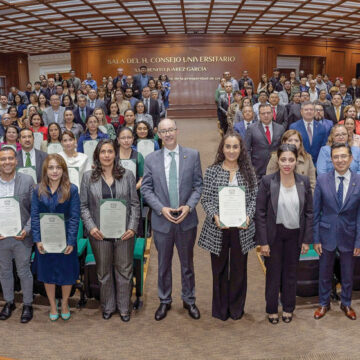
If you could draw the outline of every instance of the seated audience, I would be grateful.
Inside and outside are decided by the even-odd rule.
[[[154,139],[154,136],[153,131],[148,122],[142,120],[140,121],[135,123],[135,126],[133,132],[134,136],[134,140],[132,148],[137,151],[137,144],[138,140],[146,139],[150,139],[154,141],[154,149],[155,151],[160,149],[158,142]]]
[[[61,144],[61,134],[62,134],[60,126],[58,123],[50,123],[48,127],[48,134],[47,139],[42,142],[41,145],[40,150],[49,154],[57,151],[48,146],[51,144]]]
[[[0,143],[0,148],[4,148],[4,145],[9,146],[10,146],[16,151],[22,150],[21,149],[21,145],[18,141],[19,137],[19,130],[16,126],[12,125],[8,125],[5,130],[4,139],[3,137],[3,142]]]
[[[115,130],[119,127],[124,123],[123,116],[120,115],[120,112],[119,107],[117,102],[110,102],[109,105],[108,111],[109,115],[106,116],[106,118],[107,122],[113,126]]]
[[[144,121],[146,121],[153,130],[154,126],[154,125],[152,116],[148,113],[147,114],[147,109],[145,106],[143,101],[138,101],[135,106],[134,112],[135,116],[135,122]]]
[[[74,122],[75,117],[73,111],[70,109],[66,109],[64,113],[64,123],[61,127],[61,132],[63,132],[66,130],[71,131],[74,135],[77,140],[80,136],[83,132],[83,128],[81,124],[77,123]]]
[[[48,129],[44,124],[42,117],[39,113],[35,113],[31,115],[30,120],[30,130],[34,131],[33,132],[33,133],[37,133],[38,132],[43,134],[43,140],[47,140]]]
[[[236,122],[233,128],[233,130],[240,134],[241,138],[245,141],[245,137],[247,129],[250,125],[254,124],[257,120],[254,113],[253,109],[251,105],[247,105],[242,107],[242,111],[241,112],[242,116],[242,120]]]
[[[113,140],[115,140],[116,136],[115,130],[113,125],[107,121],[103,108],[97,107],[98,108],[94,108],[93,114],[98,120],[100,125],[99,126],[100,129],[103,133],[108,134],[109,138]]]

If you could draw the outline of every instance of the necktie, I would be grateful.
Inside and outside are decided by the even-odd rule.
[[[338,106],[336,109],[336,116],[338,122],[340,119],[340,109]]]
[[[85,114],[84,109],[80,109],[81,113],[81,118],[83,122],[84,124],[86,119],[86,118]]]
[[[147,110],[147,114],[149,114],[150,108],[150,100],[149,97],[146,101]]]
[[[269,144],[271,144],[271,136],[269,128],[270,127],[266,125],[265,128],[266,128],[266,132],[265,134]]]
[[[231,104],[231,96],[232,95],[228,94],[228,104],[229,108]]]
[[[168,154],[172,157],[170,165],[169,176],[169,189],[168,187],[170,203],[171,208],[176,209],[179,207],[178,191],[177,170],[177,166],[175,158],[175,152],[171,152]]]
[[[312,143],[312,137],[313,139],[312,130],[310,124],[311,123],[307,123],[307,133],[309,138],[310,146]]]
[[[94,110],[95,105],[94,101],[91,101],[91,108],[93,108]]]
[[[344,190],[343,183],[344,177],[342,176],[338,176],[338,178],[340,181],[340,183],[338,187],[337,196],[340,206],[341,207],[343,203],[343,194]]]
[[[31,167],[32,165],[30,154],[29,152],[26,152],[26,158],[25,167]]]
[[[276,112],[275,107],[272,107],[273,111],[273,120],[276,121]]]

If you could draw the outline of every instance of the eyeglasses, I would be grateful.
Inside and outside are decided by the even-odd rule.
[[[350,156],[347,154],[343,154],[339,155],[335,155],[332,157],[334,161],[335,160],[345,160]]]
[[[170,134],[176,133],[174,132],[178,129],[176,128],[171,128],[166,130],[164,129],[165,130],[160,130],[159,133],[163,135]]]
[[[335,138],[340,137],[344,137],[348,135],[347,133],[339,133],[334,135]]]

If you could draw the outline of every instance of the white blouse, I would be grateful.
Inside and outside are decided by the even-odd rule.
[[[80,182],[81,184],[81,179],[84,172],[91,170],[91,165],[88,160],[88,156],[86,154],[78,152],[76,157],[68,157],[65,152],[60,152],[59,155],[63,157],[68,167],[75,167],[79,168],[80,178]]]
[[[285,228],[290,229],[298,229],[300,226],[300,218],[299,197],[295,183],[292,187],[287,188],[280,184],[280,191],[278,201],[278,208],[277,213],[276,224],[282,224]]]

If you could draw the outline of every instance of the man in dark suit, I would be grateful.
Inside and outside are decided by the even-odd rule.
[[[269,103],[270,103],[273,115],[273,121],[283,126],[285,130],[287,129],[288,125],[288,115],[285,106],[279,105],[279,96],[277,92],[274,92],[270,94],[269,99]]]
[[[325,118],[332,120],[334,124],[337,124],[339,121],[344,119],[344,114],[343,112],[344,108],[342,105],[342,98],[340,94],[335,94],[332,98],[331,103],[333,104],[325,107]]]
[[[31,167],[29,166],[35,167],[36,173],[37,183],[41,182],[42,175],[42,171],[43,163],[48,154],[42,151],[38,150],[34,148],[34,136],[32,130],[25,128],[20,130],[19,141],[23,149],[17,152],[17,167]]]
[[[73,111],[74,115],[74,122],[82,125],[84,130],[85,130],[86,126],[85,121],[86,123],[86,118],[93,113],[93,109],[89,106],[86,105],[87,101],[87,99],[85,95],[80,95],[78,98],[78,107]]]
[[[159,151],[155,151],[146,157],[144,169],[144,175],[141,187],[141,192],[146,202],[152,209],[152,227],[154,231],[154,239],[158,254],[158,292],[160,300],[160,305],[155,314],[155,319],[159,321],[166,317],[167,311],[171,309],[172,277],[172,261],[174,244],[177,248],[181,266],[182,292],[183,307],[188,310],[190,316],[195,319],[200,319],[200,313],[195,304],[195,280],[193,260],[193,249],[196,237],[198,221],[196,210],[196,205],[200,199],[202,188],[202,175],[199,151],[177,145],[177,130],[175,121],[168,119],[163,119],[159,124],[159,135],[163,142],[163,148]]]
[[[146,65],[142,65],[141,67],[140,65],[140,74],[138,74],[133,77],[135,85],[136,85],[138,89],[142,92],[143,88],[146,86],[148,86],[148,83],[150,79],[153,79],[153,77],[147,74],[147,67]]]
[[[45,91],[45,96],[46,96],[49,101],[51,97],[51,96],[56,94],[56,89],[55,82],[54,78],[49,78],[47,84],[48,82],[48,85]]]
[[[132,76],[130,75],[126,77],[126,81],[122,88],[125,93],[126,93],[126,89],[130,88],[131,90],[132,88],[132,93],[135,98],[139,99],[141,98],[141,94],[140,90],[137,85],[137,84],[134,83],[134,80]]]
[[[360,175],[351,172],[349,168],[352,161],[351,148],[345,144],[333,144],[331,150],[331,156],[335,171],[319,175],[317,181],[314,194],[314,249],[320,255],[319,266],[319,301],[320,307],[314,312],[314,319],[321,319],[330,308],[330,295],[332,287],[332,280],[336,251],[340,252],[341,280],[341,303],[340,307],[347,317],[356,320],[356,313],[351,307],[351,301],[353,282],[353,271],[354,256],[360,256]]]
[[[288,128],[293,123],[301,119],[302,118],[301,111],[301,104],[306,101],[309,101],[310,99],[309,93],[306,91],[302,91],[302,92],[294,94],[292,103],[288,105]]]
[[[360,87],[358,86],[358,82],[356,78],[353,78],[351,81],[351,85],[348,87],[347,92],[351,95],[353,100],[360,97]]]
[[[34,86],[34,92],[33,90],[32,94],[35,94],[38,98],[40,94],[44,94],[46,97],[45,93],[43,89],[41,89],[41,82],[39,81],[35,81]]]
[[[115,89],[118,81],[121,81],[121,86],[124,86],[126,82],[126,76],[124,74],[123,68],[118,68],[117,71],[117,75],[113,80],[113,84]]]
[[[280,70],[278,68],[274,68],[273,71],[273,75],[270,79],[269,82],[271,82],[273,86],[274,90],[276,86],[280,79]]]
[[[301,106],[301,111],[302,119],[290,125],[290,129],[293,129],[299,131],[303,139],[303,144],[306,151],[311,154],[314,165],[316,166],[318,155],[320,151],[321,147],[325,145],[327,140],[327,134],[326,130],[324,126],[318,122],[314,120],[315,114],[315,105],[310,102],[304,102]]]
[[[150,89],[147,85],[143,88],[142,95],[143,100],[146,110],[146,112],[152,116],[154,126],[154,130],[156,131],[160,120],[160,110],[158,102],[150,97],[151,94]]]
[[[97,99],[97,92],[95,89],[91,89],[88,94],[89,99],[87,101],[87,106],[88,106],[93,110],[96,108],[102,108],[106,115],[107,114],[107,110],[105,104],[103,100]]]
[[[284,127],[271,120],[273,116],[271,105],[259,105],[259,115],[260,121],[248,127],[246,133],[245,140],[250,159],[255,169],[259,182],[266,173],[266,168],[271,157],[271,153],[277,149],[281,141],[281,137],[284,132]]]
[[[220,123],[221,129],[225,135],[228,129],[227,112],[231,104],[234,102],[233,89],[231,82],[226,82],[225,85],[225,89],[226,93],[221,95],[219,99],[218,106],[219,119]]]
[[[317,121],[325,127],[327,135],[327,138],[330,134],[331,130],[333,126],[334,125],[332,121],[325,118],[324,117],[324,109],[323,105],[319,104],[316,104],[315,107],[315,120]]]
[[[255,114],[252,106],[244,106],[242,110],[243,118],[244,119],[235,123],[233,129],[240,134],[241,138],[245,141],[246,132],[247,128],[256,122],[255,118]]]
[[[0,320],[6,320],[11,316],[12,312],[15,308],[14,293],[13,258],[15,261],[18,275],[20,279],[24,305],[21,316],[21,323],[27,323],[33,318],[33,310],[32,306],[33,298],[33,277],[30,268],[30,259],[32,251],[31,226],[30,210],[34,181],[30,176],[20,173],[16,174],[17,159],[15,150],[9,146],[1,147],[0,154],[0,197],[17,197],[19,203],[21,223],[21,230],[17,236],[4,236],[0,235],[0,280],[4,299],[6,302],[0,313]]]

